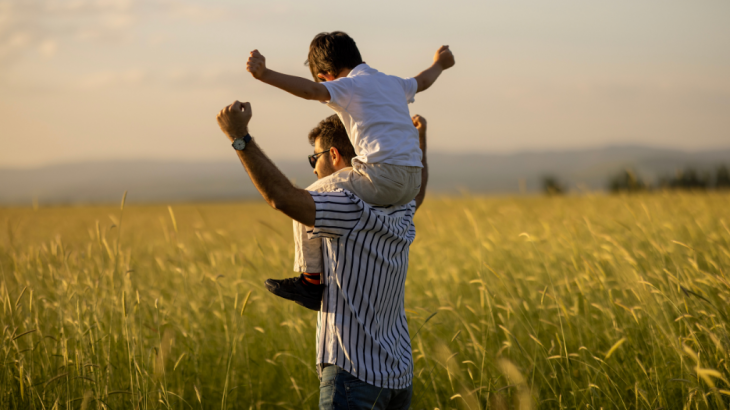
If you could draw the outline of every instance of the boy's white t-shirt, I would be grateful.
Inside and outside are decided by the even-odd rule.
[[[382,163],[405,166],[423,167],[418,132],[411,119],[407,104],[413,102],[417,89],[417,81],[413,78],[404,79],[379,72],[363,63],[351,70],[348,76],[322,83],[329,91],[331,98],[326,104],[336,112],[344,124],[357,155],[354,160],[364,163]]]

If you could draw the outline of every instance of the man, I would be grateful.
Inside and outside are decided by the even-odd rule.
[[[312,192],[294,187],[265,155],[249,135],[248,124],[252,116],[251,104],[236,101],[218,114],[217,119],[222,131],[229,137],[254,185],[270,205],[295,220],[311,228],[310,238],[322,238],[324,266],[323,279],[326,286],[317,320],[317,364],[320,371],[320,408],[408,409],[412,394],[413,362],[404,305],[404,288],[408,263],[408,249],[415,237],[413,215],[424,199],[428,172],[426,163],[425,120],[417,115],[412,119],[419,132],[424,162],[422,188],[415,200],[405,206],[371,207],[348,191],[326,192]],[[327,151],[316,159],[315,172],[319,179],[347,168],[349,163],[334,143],[329,147],[322,146],[323,140],[314,136],[315,153]],[[335,131],[335,137],[347,139],[347,135]]]

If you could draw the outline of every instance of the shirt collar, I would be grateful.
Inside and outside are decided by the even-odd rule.
[[[347,76],[348,77],[353,77],[357,75],[363,74],[371,72],[376,71],[369,66],[365,63],[361,63],[351,70]]]

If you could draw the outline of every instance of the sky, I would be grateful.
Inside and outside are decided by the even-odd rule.
[[[304,64],[311,39],[319,32],[341,30],[355,38],[364,60],[378,71],[411,78],[430,65],[436,48],[447,43],[455,55],[456,65],[441,76],[432,88],[418,95],[410,110],[427,118],[429,126],[429,150],[502,153],[530,150],[557,150],[629,144],[697,150],[730,147],[730,2],[723,0],[694,1],[614,0],[609,2],[552,0],[496,1],[384,1],[321,3],[286,0],[253,1],[241,0],[0,0],[0,168],[26,168],[59,163],[136,159],[202,161],[226,160],[235,154],[216,124],[215,113],[235,100],[251,101],[254,114],[249,131],[273,159],[302,158],[312,152],[306,137],[309,130],[333,112],[323,104],[300,99],[255,80],[244,70],[249,51],[259,49],[271,69],[308,78],[310,73]]]

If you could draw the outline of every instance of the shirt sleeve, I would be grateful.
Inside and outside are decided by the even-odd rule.
[[[415,78],[408,78],[406,79],[400,79],[402,85],[405,93],[407,103],[414,103],[418,85]]]
[[[352,78],[344,77],[335,80],[320,83],[326,87],[330,94],[330,101],[326,103],[329,105],[335,105],[343,109],[346,109],[350,102],[354,91],[354,82]]]
[[[309,191],[315,203],[316,214],[314,228],[307,231],[309,239],[324,238],[338,238],[345,235],[354,229],[359,223],[362,218],[364,211],[364,204],[358,198],[346,191],[324,192],[319,192]]]

